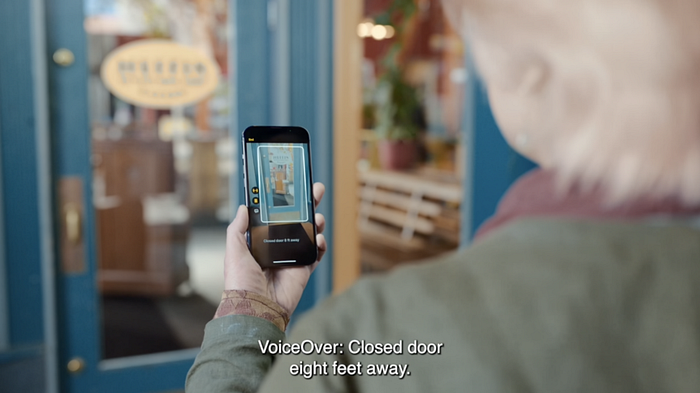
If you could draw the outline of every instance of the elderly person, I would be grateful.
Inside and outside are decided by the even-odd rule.
[[[479,392],[522,391],[557,392],[695,392],[700,383],[700,232],[696,219],[700,211],[700,2],[688,0],[444,0],[448,12],[469,43],[485,83],[496,118],[508,142],[543,168],[524,177],[507,192],[495,216],[482,228],[472,248],[431,263],[399,269],[386,276],[363,279],[344,294],[331,298],[304,316],[295,327],[289,343],[311,340],[319,346],[307,354],[276,356],[260,345],[279,342],[313,267],[261,271],[245,247],[246,209],[240,209],[227,234],[226,289],[217,317],[208,324],[202,350],[188,376],[187,387],[190,392],[284,391]],[[320,234],[318,245],[324,251],[326,243]],[[320,186],[315,189],[318,201],[323,193]],[[319,233],[325,222],[319,216]]]

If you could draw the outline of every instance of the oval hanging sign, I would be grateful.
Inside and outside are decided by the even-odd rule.
[[[101,69],[101,77],[108,90],[123,101],[139,106],[158,109],[164,109],[196,103],[210,95],[218,85],[220,71],[217,63],[198,50],[171,41],[155,40],[141,40],[118,47],[104,59]]]

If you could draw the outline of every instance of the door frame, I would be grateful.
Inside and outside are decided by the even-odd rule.
[[[51,147],[48,62],[46,37],[46,17],[44,0],[30,0],[32,43],[31,47],[32,57],[32,69],[36,147],[39,227],[41,262],[44,343],[45,353],[44,357],[45,375],[44,387],[47,393],[59,392],[58,320],[57,315],[56,264],[54,240],[54,222],[53,185],[51,169],[53,156]]]
[[[334,0],[333,55],[333,155],[334,163],[333,174],[334,180],[333,207],[333,292],[337,294],[348,288],[359,278],[361,271],[359,233],[357,223],[359,181],[357,171],[360,141],[362,89],[361,68],[363,53],[363,43],[356,33],[356,29],[363,15],[363,1]]]
[[[0,200],[0,275],[3,280],[0,310],[0,369],[7,367],[4,371],[9,378],[8,384],[13,388],[31,379],[30,389],[41,386],[45,392],[56,392],[58,387],[55,292],[53,246],[50,150],[50,137],[48,123],[48,84],[47,86],[44,5],[43,0],[31,0],[26,2],[6,2],[2,4],[1,30],[3,37],[0,41],[3,51],[11,57],[0,69],[0,77],[6,94],[0,93],[3,114],[1,136],[5,145],[0,145],[4,150],[0,156],[0,180],[3,184]]]

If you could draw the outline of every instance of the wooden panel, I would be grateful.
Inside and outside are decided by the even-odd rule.
[[[421,238],[417,237],[413,237],[407,241],[400,238],[400,232],[393,228],[371,222],[369,222],[363,225],[362,235],[363,241],[367,241],[376,243],[380,243],[384,246],[391,246],[389,247],[407,251],[413,251],[425,249],[426,245],[425,241]]]
[[[458,204],[461,203],[463,192],[462,187],[456,184],[447,184],[443,182],[432,181],[425,179],[417,180],[416,176],[411,175],[398,172],[376,171],[362,171],[360,176],[362,181],[371,184],[383,185],[383,187],[408,193],[419,191],[423,196]]]
[[[172,294],[178,284],[187,278],[188,273],[185,261],[185,248],[187,233],[186,225],[175,224],[167,225],[147,225],[144,219],[144,208],[143,200],[147,197],[174,191],[174,163],[171,143],[136,137],[128,137],[120,140],[92,141],[95,154],[94,173],[104,184],[103,195],[97,196],[105,200],[109,199],[110,203],[97,203],[96,212],[98,259],[98,281],[102,293],[156,296]]]
[[[400,264],[424,258],[432,257],[451,250],[457,246],[460,232],[458,203],[453,201],[461,192],[453,178],[422,170],[407,173],[387,172],[361,172],[360,176],[363,187],[359,193],[361,201],[359,225],[362,237],[362,270],[368,272],[385,270]]]
[[[214,216],[220,201],[220,182],[218,168],[218,162],[215,142],[211,141],[191,141],[193,151],[192,151],[189,192],[189,196],[188,205],[193,216]]]
[[[360,191],[360,197],[364,200],[371,200],[377,203],[393,206],[399,209],[408,210],[413,208],[414,201],[408,195],[377,189],[373,190],[366,188],[362,188]],[[423,200],[422,200],[417,203],[416,209],[419,214],[432,217],[438,216],[441,212],[442,208],[439,204]]]
[[[406,212],[380,206],[373,204],[367,213],[370,217],[402,228],[409,225],[415,229],[415,231],[427,235],[432,234],[435,228],[432,222],[424,218],[418,217],[414,218],[410,223],[410,218]]]
[[[142,270],[145,264],[146,236],[146,229],[143,219],[143,209],[141,201],[128,200],[121,203],[118,207],[110,209],[97,209],[97,222],[99,267],[103,270]]]
[[[132,295],[165,296],[171,295],[175,290],[177,286],[188,278],[189,270],[186,261],[186,245],[188,230],[186,225],[157,225],[146,227],[144,256],[141,260],[142,265],[126,268],[122,265],[115,268],[101,268],[98,275],[98,282],[103,293]]]
[[[123,139],[116,141],[107,140],[105,141],[93,140],[93,149],[96,159],[95,168],[101,171],[105,177],[106,186],[105,193],[110,196],[119,196],[122,200],[129,199],[140,199],[144,195],[174,192],[174,174],[172,144],[158,140]]]
[[[359,1],[335,0],[333,5],[334,19],[333,98],[334,188],[333,193],[334,201],[333,223],[334,227],[333,272],[333,292],[339,293],[351,285],[359,276],[361,272],[359,237],[357,228],[358,188],[356,165],[359,155],[358,135],[361,129],[361,77],[362,43],[356,33],[357,25],[361,22],[363,2]]]

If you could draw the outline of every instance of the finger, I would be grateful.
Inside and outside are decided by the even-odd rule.
[[[245,234],[248,226],[248,212],[245,206],[241,205],[238,209],[235,217],[227,229],[226,250],[226,254],[232,256],[239,256],[248,251]]]
[[[319,233],[316,237],[317,244],[318,250],[318,257],[316,262],[311,265],[308,266],[309,272],[309,274],[313,273],[313,272],[321,261],[327,249],[327,244],[324,235],[320,234]]]
[[[320,261],[323,257],[324,256],[327,249],[327,245],[326,240],[324,235],[320,234],[316,235],[316,239],[318,250],[318,256],[317,260]]]
[[[248,210],[246,206],[240,205],[238,208],[236,215],[231,225],[237,234],[238,233],[245,234],[247,230],[248,224]]]
[[[315,217],[315,221],[317,228],[317,233],[320,234],[324,232],[325,226],[326,223],[325,218],[322,214],[316,212]]]
[[[315,203],[315,207],[319,205],[325,193],[325,187],[322,183],[318,182],[313,184],[313,191]]]

